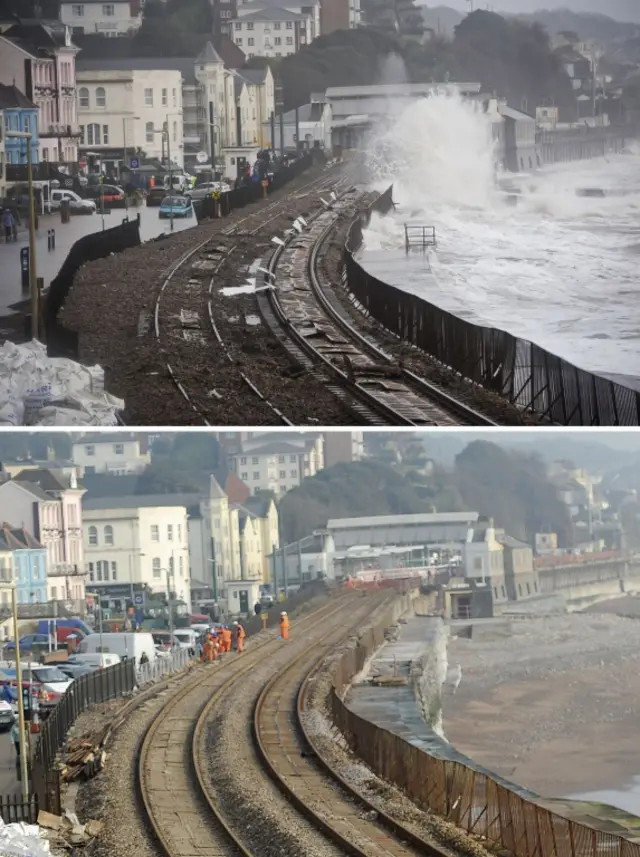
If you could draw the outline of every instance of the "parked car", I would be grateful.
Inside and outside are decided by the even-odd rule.
[[[49,710],[57,705],[73,682],[73,681],[55,666],[43,666],[39,664],[25,664],[22,668],[22,685],[25,689],[30,687],[32,697],[38,699],[39,707],[44,710]],[[16,686],[16,671],[14,667],[0,669],[0,685]]]
[[[159,207],[167,194],[166,188],[162,186],[159,186],[152,188],[147,192],[146,199],[146,203],[147,207]]]
[[[88,666],[91,671],[105,669],[121,662],[120,656],[113,653],[98,653],[100,652],[84,653],[75,652],[63,663],[71,665],[79,665]]]
[[[162,201],[159,212],[159,218],[188,218],[193,217],[194,211],[191,199],[186,196],[178,196],[173,195],[165,197]]]
[[[4,700],[0,700],[0,732],[6,732],[10,730],[14,724],[15,720],[15,716],[14,709],[10,703]]]
[[[69,663],[68,661],[57,664],[58,669],[70,679],[75,680],[95,671],[95,668],[86,663]]]
[[[194,200],[201,200],[213,193],[217,193],[219,194],[231,192],[231,186],[222,181],[217,181],[215,182],[205,182],[186,192],[186,195],[190,197]]]
[[[74,191],[58,189],[55,189],[50,192],[49,204],[52,211],[59,210],[63,201],[68,201],[71,213],[86,214],[92,214],[96,212],[96,205],[94,201],[89,199],[82,199]]]
[[[48,647],[51,643],[51,649],[57,648],[57,642],[47,634],[41,634],[37,633],[25,635],[19,638],[19,647],[21,651],[30,651],[36,646]],[[5,648],[6,651],[15,651],[15,640],[11,640],[6,643]]]
[[[119,206],[125,204],[125,193],[123,189],[115,185],[101,184],[100,185],[87,187],[86,190],[87,197],[95,200],[98,206],[102,205],[102,201],[105,205]]]

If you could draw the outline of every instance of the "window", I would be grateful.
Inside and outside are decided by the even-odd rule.
[[[112,578],[111,576],[112,581],[116,581],[117,579],[117,563],[112,561],[111,566]]]
[[[102,564],[99,560],[96,564],[96,575],[97,581],[101,582],[102,580]]]
[[[174,87],[172,90],[172,105],[174,108],[177,107],[177,91]]]
[[[521,584],[518,584],[518,593],[521,597],[522,595],[522,588]]]
[[[294,469],[290,471],[290,476],[293,478],[297,478],[297,471],[298,470]]]
[[[234,26],[234,29],[240,31],[242,28],[242,23],[240,22],[236,22]]]
[[[91,525],[88,529],[89,546],[98,546],[98,532],[97,527]]]
[[[293,27],[293,25],[291,21],[287,21],[289,22],[286,22],[286,29],[292,29]]]
[[[109,126],[107,125],[103,125],[102,128],[103,140],[103,144],[106,145],[109,143]]]
[[[296,455],[290,455],[289,459],[290,461],[290,463],[296,463],[297,459]]]
[[[247,22],[247,30],[252,30],[254,29],[254,25],[253,22]]]
[[[182,578],[183,575],[183,558],[182,554],[179,558],[179,573]]]
[[[281,45],[281,37],[275,37],[274,41],[275,43],[275,45]]]
[[[478,571],[482,571],[483,569],[483,562],[481,557],[476,557],[474,560],[474,570]]]
[[[258,465],[259,463],[259,458],[257,457],[252,457],[252,464],[254,465]]]
[[[87,126],[87,141],[88,145],[100,145],[100,125],[92,123]]]
[[[258,472],[253,472],[253,477],[254,481],[258,481],[260,478],[260,473]]]
[[[159,542],[160,538],[159,537],[159,525],[151,525],[150,529],[150,533],[151,541],[155,542]]]
[[[72,16],[77,17],[84,17],[84,5],[80,4],[72,4]]]
[[[93,582],[94,580],[94,567],[93,563],[88,563],[89,577],[90,581]]]
[[[279,22],[275,22],[273,25],[274,30],[280,30],[281,28],[281,23]]]
[[[240,37],[236,37],[235,42],[238,46],[242,45],[242,38]]]
[[[529,583],[527,581],[526,585],[527,593],[529,596],[531,593],[531,588]]]
[[[172,555],[169,559],[169,575],[173,577],[174,571],[174,558]]]
[[[161,98],[162,106],[165,106],[164,107],[168,106],[168,91],[165,87],[161,91]]]
[[[281,470],[280,472],[279,470],[279,478],[281,479],[285,479],[286,477],[286,471]]]
[[[114,537],[113,526],[107,525],[104,529],[104,535],[105,545],[114,545]]]
[[[106,108],[106,92],[104,87],[98,87],[95,94],[96,96],[96,108]]]
[[[240,478],[244,481],[246,481],[248,478],[248,474],[247,472],[243,472],[240,474]]]
[[[144,102],[146,107],[153,107],[153,88],[144,88]]]
[[[241,465],[246,465],[247,463],[247,458],[245,457],[241,457],[240,462]]]
[[[177,526],[177,539],[180,544],[182,541],[182,529],[180,524],[178,525]]]
[[[173,541],[173,527],[171,524],[167,525],[167,537],[168,541]]]
[[[89,446],[85,446],[85,453],[88,457],[92,457],[95,456],[95,447],[92,445],[87,445]]]
[[[108,17],[113,17],[115,14],[114,4],[110,3],[102,4],[102,12],[103,16]]]
[[[154,579],[159,579],[161,575],[161,562],[160,558],[152,558],[152,571]]]
[[[146,125],[146,143],[154,143],[154,127],[153,122],[147,122]]]
[[[293,38],[291,37],[287,37],[286,40],[286,44],[289,45],[293,45]]]
[[[172,138],[174,143],[178,142],[177,141],[178,135],[178,129],[177,122],[173,121]]]
[[[249,46],[253,46],[255,42],[254,43],[254,38],[248,38],[248,44]]]

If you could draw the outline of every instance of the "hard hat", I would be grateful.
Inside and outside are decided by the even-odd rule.
[[[233,623],[234,626],[237,626],[238,624],[237,620],[236,622],[235,620]]]
[[[287,616],[287,612],[285,611],[281,613],[282,618],[283,617]]]

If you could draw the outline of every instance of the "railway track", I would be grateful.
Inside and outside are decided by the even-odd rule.
[[[234,257],[247,250],[267,256],[274,244],[263,234],[271,224],[275,231],[291,224],[299,205],[318,204],[313,195],[340,187],[345,179],[330,169],[288,195],[254,211],[214,236],[196,245],[175,262],[167,272],[155,302],[153,317],[155,342],[166,371],[179,393],[185,409],[191,414],[190,424],[216,425],[221,423],[220,414],[228,403],[244,399],[238,409],[244,417],[239,423],[296,425],[305,423],[295,413],[286,414],[287,404],[280,405],[275,382],[271,390],[264,390],[264,379],[257,380],[238,361],[237,351],[225,339],[220,322],[219,289],[227,284],[223,270]],[[226,371],[215,371],[222,363],[226,366]],[[251,403],[243,410],[248,397]],[[255,274],[250,267],[247,276]],[[247,409],[252,419],[245,418]]]
[[[232,661],[221,670],[216,665],[199,672],[193,681],[188,681],[161,711],[148,730],[141,744],[138,762],[138,790],[142,806],[153,837],[166,857],[254,857],[236,840],[236,835],[220,813],[215,796],[211,791],[206,768],[207,756],[203,738],[211,711],[225,692],[244,678],[268,657],[282,652],[282,642],[272,639],[248,650],[241,656],[226,656]],[[338,607],[334,600],[296,623],[298,631],[308,635],[318,634],[332,618],[352,609],[353,596],[341,596]]]
[[[395,360],[356,328],[343,307],[332,285],[319,271],[318,261],[323,245],[345,211],[357,200],[357,190],[350,189],[332,203],[331,207],[314,218],[307,230],[273,252],[265,282],[275,281],[277,289],[257,295],[262,318],[294,360],[336,396],[358,414],[363,423],[371,425],[398,425],[463,426],[496,425],[491,419],[454,398],[436,385],[396,364]]]

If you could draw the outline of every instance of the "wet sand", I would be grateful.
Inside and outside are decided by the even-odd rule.
[[[594,791],[624,789],[640,772],[640,741],[637,734],[640,721],[640,621],[593,613],[513,623],[509,629],[484,630],[472,640],[454,639],[449,644],[449,666],[461,663],[463,678],[457,693],[444,688],[444,727],[447,738],[460,750],[499,774],[546,797],[561,797]]]

